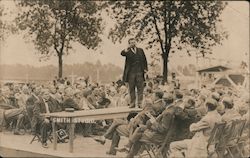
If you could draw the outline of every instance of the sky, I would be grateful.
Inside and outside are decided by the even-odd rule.
[[[223,45],[217,46],[213,48],[213,55],[210,56],[219,60],[198,59],[198,67],[199,67],[205,64],[219,64],[226,63],[227,60],[231,64],[237,64],[243,61],[249,62],[249,3],[245,1],[228,1],[228,5],[225,9],[222,15],[222,23],[220,27],[222,27],[227,31],[229,35],[228,39],[223,41]],[[40,62],[38,57],[35,53],[36,51],[32,43],[25,41],[24,37],[20,34],[18,35],[10,35],[5,41],[0,44],[0,64],[27,64],[35,66],[42,66],[51,64],[57,66],[57,57],[51,57],[48,61],[44,61]],[[64,64],[71,64],[78,63],[91,62],[95,63],[99,59],[103,64],[107,63],[111,63],[121,67],[123,67],[124,62],[124,58],[120,54],[121,50],[125,49],[127,46],[127,40],[123,40],[121,44],[118,43],[114,44],[106,38],[107,34],[105,32],[103,41],[101,45],[101,49],[96,52],[92,50],[88,50],[84,47],[78,44],[73,45],[73,49],[69,55],[64,57]],[[170,55],[170,67],[176,67],[177,65],[194,64],[197,62],[195,56],[191,57],[188,57],[185,52],[179,52]],[[5,9],[15,12],[17,9],[12,1],[7,0],[3,0],[1,3],[5,5]],[[150,52],[144,51],[149,61],[150,59]],[[107,24],[111,26],[112,22],[108,21],[108,18],[105,18]],[[138,46],[142,48],[146,46],[139,43]],[[10,19],[10,17],[6,17]]]

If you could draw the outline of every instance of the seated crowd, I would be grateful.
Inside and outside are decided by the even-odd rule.
[[[146,86],[144,93],[152,98],[151,102],[144,103],[143,109],[141,112],[126,120],[120,119],[114,120],[112,124],[103,136],[97,137],[94,139],[102,144],[111,139],[111,144],[110,148],[107,152],[107,154],[114,155],[118,152],[127,152],[127,157],[133,157],[139,154],[142,154],[142,150],[147,149],[146,145],[153,144],[159,148],[156,157],[198,157],[207,157],[211,156],[216,157],[225,157],[229,156],[229,151],[225,150],[225,146],[221,147],[218,154],[215,150],[215,146],[208,148],[208,142],[215,124],[225,123],[226,124],[223,136],[227,141],[226,137],[230,137],[230,131],[229,131],[233,121],[240,120],[246,121],[243,133],[249,137],[249,93],[245,91],[242,93],[227,87],[207,88],[205,85],[201,90],[193,89],[189,90],[185,89],[179,89],[171,85],[162,86],[154,83],[151,87]],[[239,146],[231,146],[233,151],[231,157],[241,157],[240,152],[242,152],[244,156],[249,156],[249,139],[245,139],[239,150],[233,150]],[[128,142],[124,147],[119,147],[119,141],[121,136],[124,136],[128,138]],[[147,94],[150,88],[152,90],[150,94]],[[145,102],[148,98],[144,98]]]
[[[109,120],[94,123],[106,128],[105,133],[101,136],[94,137],[95,140],[103,144],[105,143],[107,139],[112,141],[107,154],[114,155],[118,152],[127,151],[127,157],[133,157],[141,153],[145,145],[152,144],[161,147],[160,155],[171,157],[198,157],[208,157],[207,144],[212,130],[216,123],[225,122],[228,129],[233,120],[246,120],[245,130],[243,133],[249,134],[248,130],[250,122],[249,119],[249,97],[248,92],[241,93],[226,87],[214,88],[208,88],[204,86],[200,89],[183,89],[180,85],[172,84],[160,85],[160,80],[154,79],[145,84],[144,93],[144,99],[142,105],[142,111],[138,113],[132,113],[125,119],[115,119],[109,122]],[[23,129],[31,129],[32,133],[38,132],[41,136],[42,146],[47,148],[47,142],[51,125],[50,120],[45,118],[43,114],[63,111],[67,108],[72,108],[75,110],[85,110],[116,107],[129,106],[129,97],[127,87],[121,82],[113,83],[109,85],[89,84],[83,80],[79,80],[72,84],[68,81],[56,81],[42,85],[33,83],[21,85],[15,84],[1,87],[0,96],[0,132],[5,126],[5,129],[13,129],[15,135],[19,135],[24,134]],[[126,136],[128,141],[124,147],[119,146],[120,136]],[[96,125],[85,124],[83,131],[85,134],[89,129],[98,128]],[[244,154],[249,154],[249,143],[245,142],[242,146]],[[57,124],[57,126],[67,131],[67,127],[62,124]],[[223,156],[229,153],[223,150]],[[213,150],[208,152],[217,153]]]
[[[19,84],[11,84],[1,85],[0,92],[0,132],[4,129],[9,130],[13,130],[14,135],[22,135],[26,132],[29,132],[33,134],[38,133],[41,135],[42,146],[47,148],[47,142],[51,128],[51,123],[49,119],[45,118],[44,114],[65,111],[65,109],[70,108],[76,110],[85,110],[106,108],[124,106],[128,106],[129,100],[127,89],[124,85],[119,82],[106,85],[100,85],[96,83],[89,84],[84,80],[78,80],[73,84],[66,80],[55,80],[55,81],[42,84],[37,83]],[[98,128],[94,126],[84,124],[84,136],[92,135],[90,128]],[[61,124],[57,124],[58,127],[67,130],[66,125]],[[106,121],[101,122],[101,126],[107,126]]]

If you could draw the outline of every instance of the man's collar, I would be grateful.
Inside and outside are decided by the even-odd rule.
[[[133,53],[136,53],[137,49],[136,47],[131,48],[133,47],[130,48]]]

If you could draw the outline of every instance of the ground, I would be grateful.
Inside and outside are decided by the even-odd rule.
[[[90,137],[84,137],[81,135],[76,135],[76,137],[74,141],[74,151],[73,153],[69,153],[69,144],[67,143],[63,143],[58,144],[57,149],[55,152],[53,149],[53,144],[49,141],[48,144],[49,148],[47,149],[42,148],[41,143],[36,141],[31,144],[30,143],[31,139],[32,141],[33,136],[29,134],[21,135],[22,136],[13,135],[13,133],[7,131],[1,132],[0,133],[0,155],[3,157],[47,157],[51,156],[56,157],[123,157],[127,155],[124,153],[117,153],[117,155],[116,156],[106,155],[106,151],[109,149],[111,142],[109,139],[105,144],[106,145],[102,145],[98,143]],[[122,137],[120,144],[120,146],[123,146],[127,141],[128,140]]]

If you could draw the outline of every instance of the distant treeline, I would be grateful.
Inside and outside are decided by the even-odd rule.
[[[82,64],[64,65],[64,76],[62,77],[66,77],[70,78],[69,76],[73,74],[74,75],[78,77],[85,77],[90,76],[91,80],[96,82],[98,78],[100,82],[106,83],[118,80],[120,76],[121,78],[122,73],[122,69],[119,67],[113,64],[103,64],[99,61],[98,60],[95,64],[88,62],[86,62]],[[53,80],[57,75],[58,69],[56,66],[52,65],[37,67],[29,65],[25,65],[17,64],[15,65],[0,65],[0,80]]]

